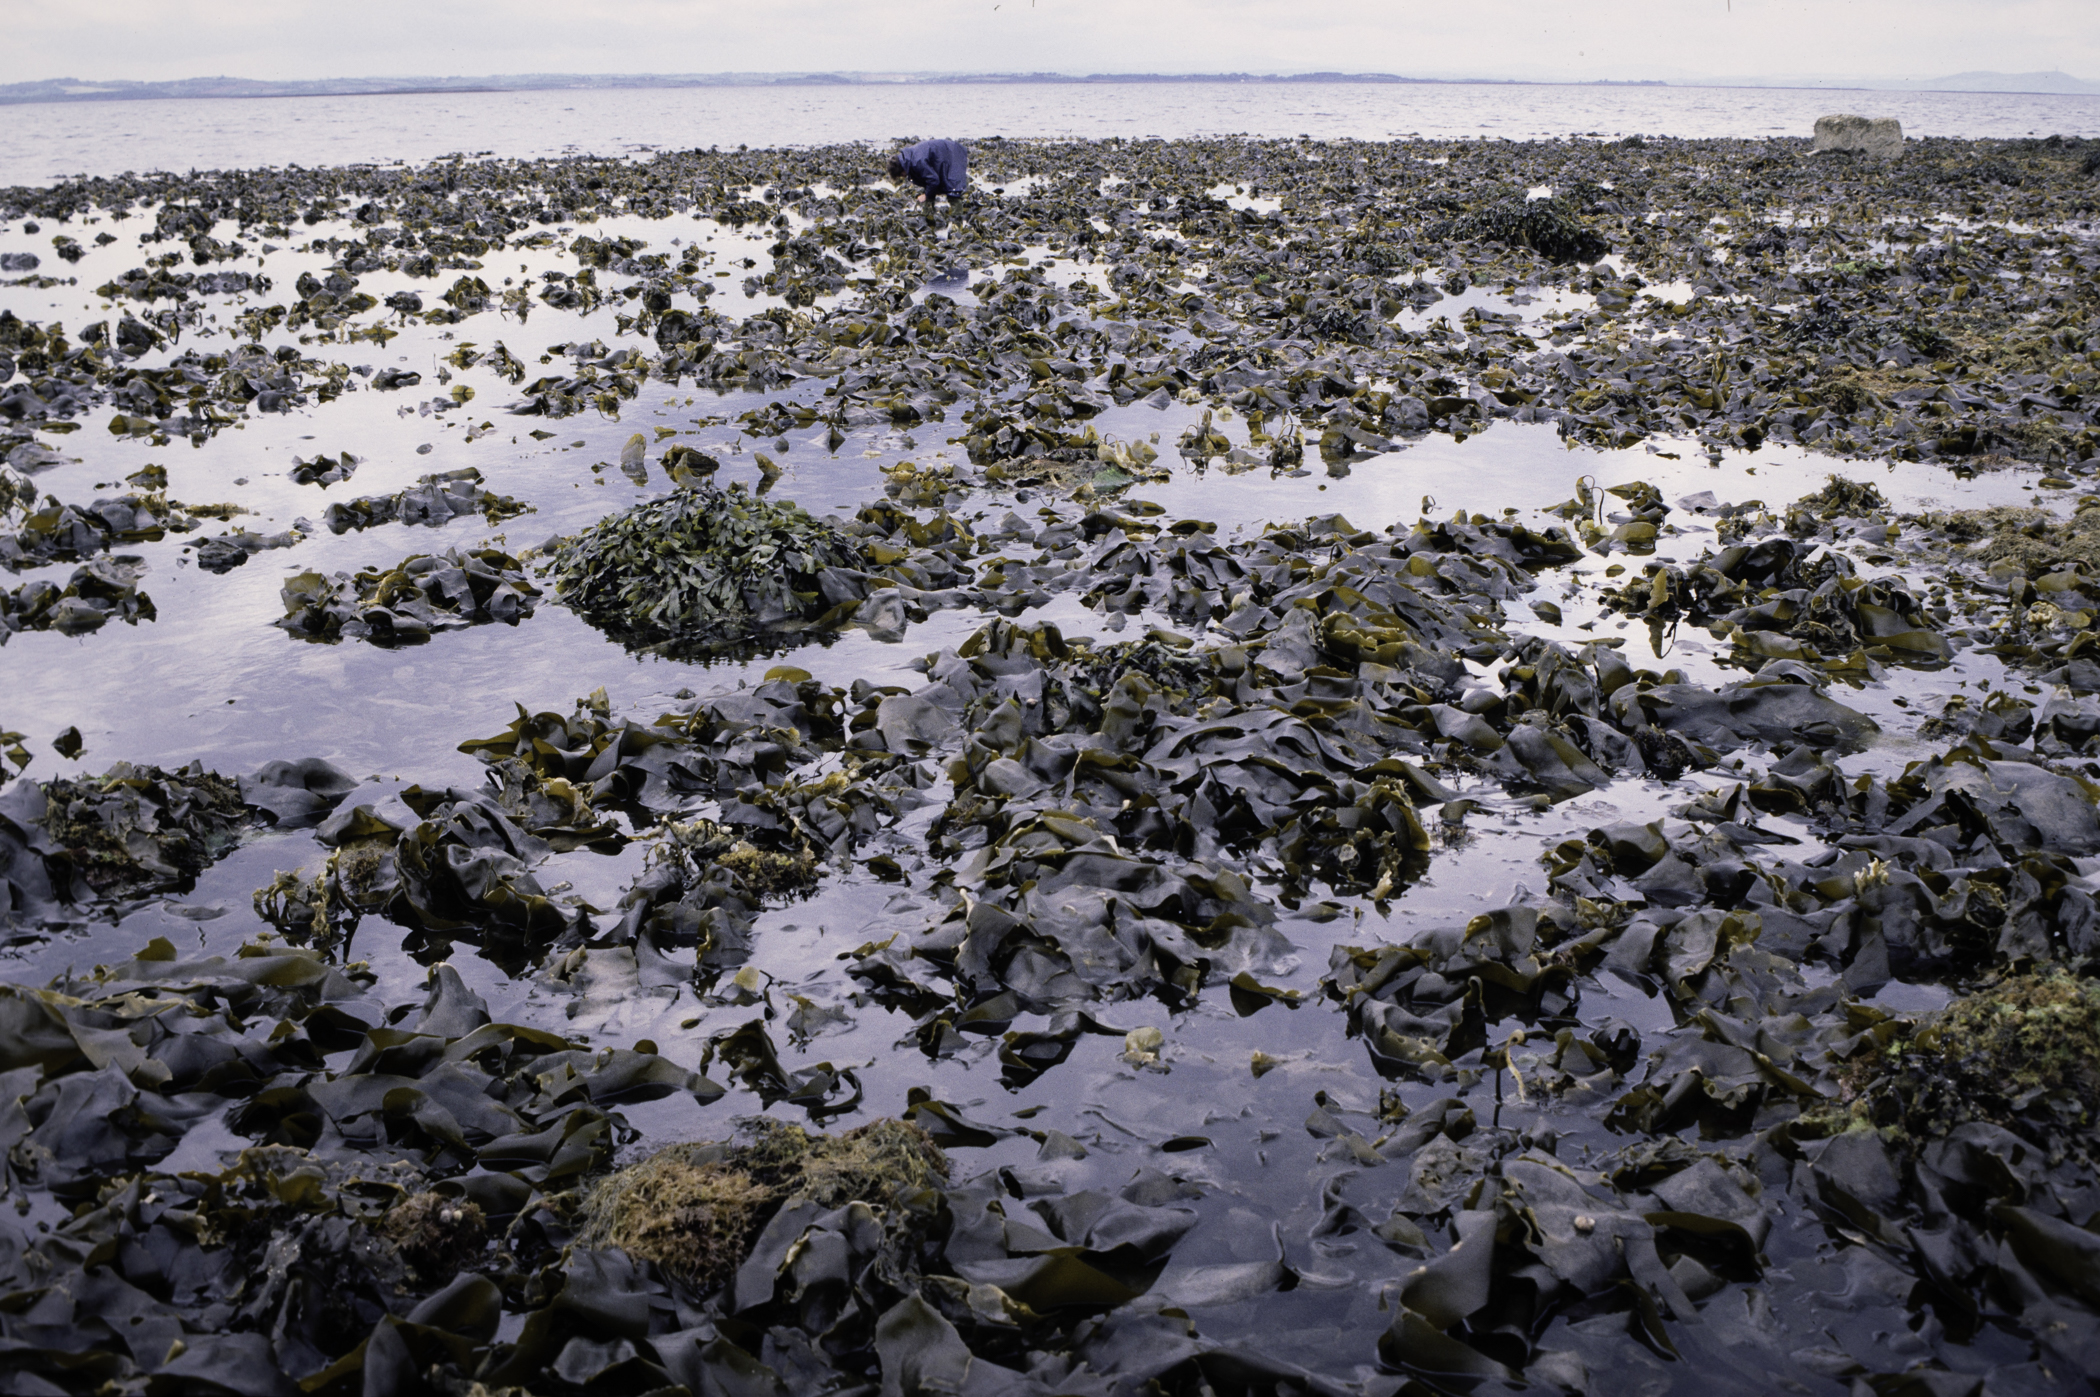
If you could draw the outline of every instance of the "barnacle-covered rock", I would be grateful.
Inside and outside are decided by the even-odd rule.
[[[2100,1157],[2100,984],[2055,966],[2033,972],[2010,974],[1957,999],[1941,1011],[1893,1026],[1897,1031],[1851,1060],[1845,1070],[1833,1130],[1858,1121],[1894,1133],[1919,1148],[1973,1121],[2009,1129],[2048,1154],[2074,1152],[2090,1160]]]

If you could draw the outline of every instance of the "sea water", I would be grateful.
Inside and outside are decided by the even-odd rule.
[[[1038,138],[1181,137],[1231,134],[1377,140],[1398,137],[1529,139],[1645,133],[1689,138],[1807,136],[1819,115],[1848,111],[1898,118],[1907,135],[1973,138],[2100,135],[2100,96],[1548,84],[1168,82],[756,86],[51,103],[10,106],[0,124],[0,185],[47,183],[74,174],[418,162],[454,152],[512,157],[637,154],[668,148],[810,145],[927,136]]]

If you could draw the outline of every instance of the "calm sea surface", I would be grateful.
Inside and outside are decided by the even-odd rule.
[[[804,145],[922,135],[1097,138],[1245,134],[1383,139],[1397,136],[1529,138],[1640,133],[1689,137],[1806,136],[1817,116],[1837,110],[1896,116],[1910,135],[1981,137],[2100,135],[2100,96],[1866,92],[1820,89],[1668,88],[1481,84],[1418,85],[1193,83],[1126,85],[1010,84],[979,86],[692,88],[43,104],[8,107],[0,124],[0,185],[44,182],[79,173],[419,161],[454,152],[530,157],[574,152],[604,155],[721,144]]]

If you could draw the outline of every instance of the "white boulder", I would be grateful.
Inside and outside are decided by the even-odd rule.
[[[1871,118],[1850,114],[1834,114],[1820,117],[1815,124],[1813,151],[1818,153],[1827,151],[1854,152],[1880,158],[1893,158],[1901,153],[1903,138],[1900,122],[1893,118]]]

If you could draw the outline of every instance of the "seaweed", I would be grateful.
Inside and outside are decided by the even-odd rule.
[[[480,624],[499,623],[514,626],[532,614],[540,589],[531,582],[518,560],[498,549],[483,549],[411,555],[392,567],[326,577],[311,571],[295,574],[281,589],[286,612],[272,624],[299,638],[324,644],[356,638],[384,647],[425,643],[437,632]]]
[[[82,507],[31,486],[60,457],[30,436],[104,420],[110,447],[211,437],[252,417],[349,401],[431,422],[509,383],[512,415],[616,419],[720,392],[722,444],[659,444],[672,492],[543,549],[558,594],[678,692],[634,712],[600,692],[463,743],[486,782],[358,785],[325,763],[277,763],[237,783],[163,771],[150,801],[76,780],[60,842],[40,782],[12,780],[0,805],[0,886],[12,949],[56,970],[85,922],[103,970],[0,990],[0,1145],[22,1220],[0,1226],[8,1381],[33,1391],[1417,1391],[1477,1386],[2058,1391],[2095,1372],[2090,1063],[2100,705],[2091,502],[2062,497],[2094,456],[2090,200],[2079,141],[1914,141],[1896,163],[1804,157],[1806,140],[1678,141],[984,141],[985,191],[938,239],[845,146],[84,178],[0,194],[12,218],[138,220],[159,252],[103,288],[131,310],[74,332],[0,312],[1,499],[11,564],[135,568],[109,554],[239,506],[177,506],[157,466]],[[1586,479],[1557,516],[1289,517],[1224,529],[1132,497],[1143,480],[1302,491],[1513,423],[1587,446],[1726,456],[1786,443],[1851,474],[1781,509]],[[288,630],[388,644],[531,610],[530,554],[466,549],[294,584]],[[330,531],[511,512],[474,474],[328,506]],[[852,517],[820,521],[773,497],[790,458],[865,450],[884,470]],[[1897,491],[2022,464],[2046,466],[2036,510],[1896,515]],[[698,697],[658,661],[738,659],[850,627],[895,651],[847,638],[809,668],[750,666]],[[532,356],[463,342],[486,314],[601,317]],[[351,548],[301,523],[192,542],[201,567],[239,567],[265,547]],[[612,468],[534,497],[574,529]],[[328,357],[399,336],[419,352],[375,373]],[[692,1123],[728,1096],[809,1125]],[[906,1167],[811,1181],[872,1139]],[[294,235],[297,278],[225,269]],[[732,225],[760,232],[739,272],[699,242]],[[528,285],[478,275],[514,246],[542,256]],[[12,612],[51,619],[58,577],[9,593]],[[620,468],[646,487],[650,428],[627,426]],[[334,451],[289,469],[340,484],[356,459]],[[96,713],[97,752],[128,739]]]
[[[63,584],[42,580],[29,582],[0,593],[0,645],[17,632],[49,630],[71,635],[95,632],[113,618],[131,625],[156,619],[158,613],[150,597],[137,586],[147,567],[141,558],[123,555],[89,561],[73,571]]]
[[[331,503],[321,520],[331,533],[338,534],[391,522],[413,525],[440,526],[455,518],[476,514],[492,525],[532,510],[532,506],[482,488],[483,475],[477,468],[467,468],[419,477],[417,484],[392,495],[363,497]]]
[[[732,646],[758,637],[801,633],[822,623],[834,608],[824,595],[821,576],[830,570],[859,570],[869,561],[855,539],[788,502],[757,499],[738,481],[725,490],[704,483],[689,485],[610,517],[557,546],[550,565],[557,595],[591,623],[636,645],[670,645],[687,650]]]

